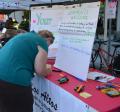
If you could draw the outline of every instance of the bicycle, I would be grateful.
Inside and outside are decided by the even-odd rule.
[[[101,47],[103,46],[101,45],[107,45],[105,44],[109,41],[105,41],[103,40],[97,39],[96,41],[95,39],[94,45],[96,45],[97,43],[98,47],[94,46],[97,48],[93,48],[93,51],[91,57],[91,64],[92,68],[98,69],[102,71],[112,73],[113,69],[113,64],[116,54],[117,49],[120,47],[120,43],[114,43],[111,45],[115,48],[114,49],[112,54],[107,51]],[[105,57],[109,57],[110,60],[108,61],[109,60]]]

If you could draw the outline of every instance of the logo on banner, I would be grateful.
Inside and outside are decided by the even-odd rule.
[[[53,110],[58,110],[57,106],[58,105],[54,103],[47,92],[43,92],[42,94],[41,92],[41,99],[42,97],[44,101],[48,103],[46,104],[48,104],[53,108],[55,109]]]
[[[47,17],[42,17],[42,14],[40,13],[38,14],[37,12],[36,17],[37,18],[33,18],[32,21],[35,25],[35,23],[38,25],[47,25],[51,24],[52,19]]]
[[[46,91],[44,92],[40,92],[39,89],[38,89],[34,87],[35,88],[32,88],[34,99],[34,103],[36,107],[40,109],[41,112],[46,112],[46,111],[50,112],[54,112],[58,110],[58,105],[54,102],[50,96]],[[40,94],[40,98],[39,96]]]

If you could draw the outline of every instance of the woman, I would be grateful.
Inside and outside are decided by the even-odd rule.
[[[47,65],[46,67],[47,58],[48,46],[53,42],[54,38],[51,32],[50,32],[46,30],[42,30],[37,33],[33,32],[26,33],[17,35],[13,38],[8,41],[0,50],[0,96],[0,112],[32,112],[33,96],[32,97],[31,83],[31,79],[32,79],[34,75],[33,74],[35,73],[40,76],[44,76],[48,75],[51,71],[51,67],[50,69]]]

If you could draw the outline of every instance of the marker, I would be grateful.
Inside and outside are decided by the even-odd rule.
[[[62,71],[58,69],[54,69],[51,71],[56,72],[62,72]]]

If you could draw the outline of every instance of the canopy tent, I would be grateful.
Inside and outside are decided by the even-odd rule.
[[[29,10],[30,8],[30,6],[38,5],[49,4],[57,3],[66,2],[73,2],[77,1],[82,2],[90,2],[99,1],[97,0],[0,0],[0,13],[9,14],[15,11],[25,10]]]
[[[15,10],[18,9],[16,10],[20,9],[29,10],[30,5],[40,4],[53,3],[59,3],[57,2],[61,3],[60,2],[72,1],[76,2],[74,1],[84,2],[97,1],[95,0],[0,0],[0,9],[3,9],[1,10],[6,9],[4,10],[9,9]]]
[[[29,10],[30,5],[37,4],[41,4],[50,3],[53,2],[51,3],[60,2],[64,2],[69,0],[0,0],[0,9],[22,9]],[[70,0],[68,1],[72,1],[74,0]]]
[[[54,3],[59,2],[64,2],[67,0],[0,0],[0,14],[5,14],[9,15],[11,13],[15,11],[28,10],[30,9],[30,5],[41,4],[52,3],[50,2]]]
[[[0,14],[4,14],[8,15],[15,11],[25,11],[22,9],[9,9],[11,10],[6,9],[2,9],[2,11],[0,8]]]

